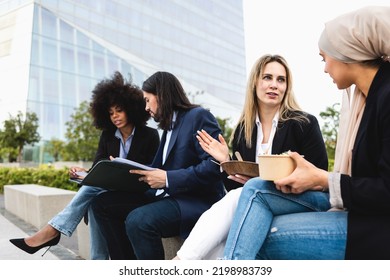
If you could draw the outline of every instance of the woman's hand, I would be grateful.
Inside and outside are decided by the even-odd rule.
[[[148,184],[151,188],[156,189],[164,188],[166,185],[166,171],[161,169],[157,169],[148,171],[144,170],[130,170],[129,172],[133,174],[137,174],[142,175],[139,179],[139,181],[142,181]]]
[[[79,172],[87,172],[86,169],[79,167],[73,166],[75,167],[70,167],[69,171],[68,171],[70,178],[77,178],[82,179],[86,176],[81,176],[76,173]]]
[[[276,188],[284,193],[294,193],[298,194],[310,190],[323,190],[328,188],[328,172],[324,170],[318,168],[303,158],[302,156],[295,152],[289,152],[289,156],[294,160],[296,164],[296,168],[291,175],[279,180],[274,181]]]
[[[244,175],[238,174],[234,174],[236,175],[229,175],[227,178],[242,184],[244,184],[250,179],[252,178]]]
[[[197,131],[198,135],[196,136],[202,149],[209,154],[218,161],[222,162],[230,160],[229,153],[229,149],[227,144],[222,135],[218,134],[219,141],[218,141],[209,135],[206,131],[202,129],[202,131]]]

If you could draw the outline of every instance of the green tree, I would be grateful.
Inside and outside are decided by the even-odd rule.
[[[65,137],[67,140],[63,154],[62,153],[63,160],[80,161],[92,161],[94,158],[98,144],[100,134],[100,130],[98,130],[93,126],[93,122],[92,117],[89,111],[89,103],[84,100],[71,116],[71,120],[66,123],[66,130]]]
[[[224,119],[217,117],[216,118],[217,120],[222,132],[222,136],[223,136],[227,143],[229,143],[230,138],[233,131],[233,130],[228,124],[230,120],[230,118],[226,118]]]
[[[64,154],[65,144],[65,142],[59,139],[53,138],[46,144],[45,149],[54,159],[54,161],[59,161],[61,157],[62,154]]]
[[[11,114],[9,119],[4,121],[4,130],[0,131],[0,142],[2,148],[12,148],[17,150],[17,161],[21,163],[23,150],[24,146],[28,144],[33,145],[40,141],[40,136],[38,132],[38,119],[37,115],[33,112],[31,113],[27,112],[25,118],[23,113],[19,111],[15,118]],[[10,152],[9,155],[9,162],[15,161],[14,157],[14,153]]]
[[[18,152],[17,148],[7,147],[4,147],[0,148],[0,158],[2,162],[4,159],[8,159],[9,162],[13,162],[17,160]]]
[[[339,124],[339,109],[340,103],[334,103],[331,107],[327,107],[325,111],[320,112],[320,117],[325,121],[321,129],[324,139],[330,164],[329,169],[330,171],[333,167],[333,164],[335,156],[336,145],[337,141],[337,135]]]

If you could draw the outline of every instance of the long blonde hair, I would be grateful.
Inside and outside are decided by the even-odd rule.
[[[302,114],[297,114],[291,115],[291,112],[296,111],[302,111],[295,98],[292,87],[292,77],[290,69],[285,59],[279,55],[272,55],[268,54],[259,58],[252,67],[250,75],[247,84],[245,101],[243,110],[235,130],[240,127],[239,138],[243,132],[244,134],[248,148],[253,144],[251,142],[253,129],[255,125],[256,116],[259,112],[259,106],[256,91],[256,85],[258,80],[262,75],[266,65],[271,62],[278,62],[285,68],[287,85],[285,94],[279,109],[279,123],[283,122],[290,119],[295,119],[299,121],[310,121]],[[233,142],[235,133],[232,133],[230,140],[231,145]]]

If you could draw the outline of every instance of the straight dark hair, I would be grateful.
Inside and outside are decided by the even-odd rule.
[[[142,86],[142,90],[149,93],[153,94],[157,96],[158,105],[158,109],[161,117],[159,124],[159,128],[164,130],[168,130],[172,129],[172,120],[174,111],[186,111],[199,106],[191,103],[188,98],[180,82],[173,74],[166,72],[159,72],[161,71],[155,73],[146,80],[144,82]]]

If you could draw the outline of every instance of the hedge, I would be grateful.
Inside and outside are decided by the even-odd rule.
[[[45,186],[77,191],[79,187],[74,183],[69,181],[69,176],[67,168],[61,169],[56,169],[52,167],[43,166],[38,168],[24,168],[4,167],[0,167],[0,193],[3,193],[4,189],[4,185],[21,184],[36,184]]]

